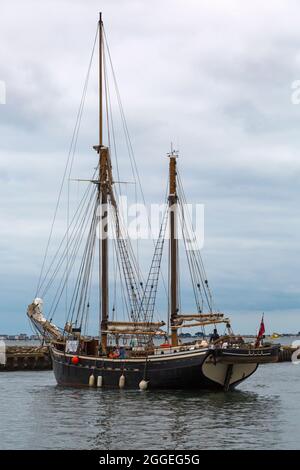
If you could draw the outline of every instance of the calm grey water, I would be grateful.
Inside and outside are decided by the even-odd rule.
[[[241,385],[237,391],[229,393],[166,392],[114,391],[62,388],[56,385],[52,372],[0,372],[0,449],[7,449],[207,449],[300,449],[300,409],[299,405],[300,387],[300,366],[289,363],[262,365],[253,376]]]

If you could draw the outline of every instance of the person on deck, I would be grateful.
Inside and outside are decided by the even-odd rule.
[[[219,334],[218,333],[216,328],[214,328],[213,332],[210,336],[210,342],[214,342],[220,338]]]
[[[119,350],[119,358],[121,359],[125,359],[126,357],[126,352],[124,347],[120,347]]]

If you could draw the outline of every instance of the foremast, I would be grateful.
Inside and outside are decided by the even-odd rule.
[[[100,213],[99,252],[99,278],[100,286],[99,290],[100,296],[100,300],[99,305],[101,313],[100,331],[101,343],[101,349],[104,354],[107,350],[107,334],[109,302],[108,295],[108,232],[107,219],[108,189],[109,180],[108,169],[109,161],[108,152],[108,148],[103,145],[103,28],[102,13],[100,13],[99,20],[99,144],[96,148],[99,156],[99,173],[98,196]]]
[[[177,324],[178,306],[178,252],[177,221],[178,217],[177,212],[177,196],[176,173],[176,164],[177,154],[172,148],[169,157],[169,219],[170,239],[169,243],[170,263],[169,267],[170,271],[170,315],[171,337],[171,342],[172,346],[177,346],[178,344]]]

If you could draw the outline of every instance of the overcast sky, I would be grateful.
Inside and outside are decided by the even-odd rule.
[[[148,201],[158,198],[157,188],[167,175],[167,155],[171,139],[180,150],[179,163],[189,201],[205,204],[205,241],[203,256],[208,276],[219,308],[233,317],[235,331],[254,333],[264,310],[267,331],[300,331],[300,325],[300,177],[300,104],[292,104],[292,82],[300,79],[300,3],[292,0],[274,1],[151,0],[106,0],[102,1],[64,0],[0,0],[0,80],[6,83],[6,104],[0,104],[0,281],[1,303],[0,332],[16,332],[29,329],[25,314],[27,305],[33,298],[81,94],[100,9],[103,14],[111,51],[132,141]],[[80,166],[88,175],[95,162],[95,155],[91,148],[97,141],[97,76],[93,68],[79,147]]]

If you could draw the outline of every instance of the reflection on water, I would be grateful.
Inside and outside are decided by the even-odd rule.
[[[104,390],[69,389],[56,386],[51,372],[17,372],[0,374],[1,390],[0,415],[1,427],[0,444],[1,448],[32,448],[36,449],[57,448],[78,449],[82,448],[99,449],[212,449],[227,448],[231,449],[246,448],[300,448],[299,441],[300,432],[298,426],[300,415],[296,399],[300,390],[300,368],[291,364],[275,364],[261,367],[254,375],[234,392],[224,393],[173,391],[147,392],[119,390],[110,391]]]
[[[261,397],[253,392],[237,391],[229,394],[221,393],[206,393],[199,395],[186,392],[150,392],[146,393],[117,391],[108,393],[101,390],[99,398],[96,402],[96,415],[97,435],[88,442],[92,448],[131,448],[133,440],[136,439],[136,447],[141,448],[189,449],[254,447],[259,437],[264,440],[265,433],[269,432],[269,422],[274,419],[280,408],[280,401],[278,397]],[[273,446],[276,442],[276,435],[280,429],[272,428]],[[267,422],[265,418],[266,408],[270,408]],[[270,439],[270,434],[268,434],[266,444]]]

